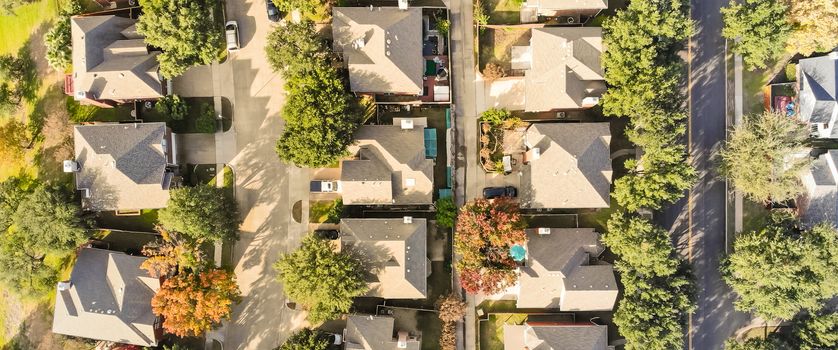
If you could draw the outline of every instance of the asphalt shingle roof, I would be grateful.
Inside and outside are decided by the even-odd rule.
[[[530,350],[603,350],[608,349],[607,326],[588,324],[576,324],[540,323],[531,322],[523,325],[504,325],[504,350],[522,350],[526,347]]]
[[[800,72],[799,112],[801,118],[805,121],[821,123],[828,123],[838,116],[838,68],[838,61],[828,56],[801,59],[798,65]]]
[[[355,315],[350,315],[347,320],[345,345],[347,349],[370,350],[397,350],[397,340],[394,333],[395,321],[393,317],[387,316]],[[408,340],[406,348],[400,349],[420,350],[420,341],[416,340]]]

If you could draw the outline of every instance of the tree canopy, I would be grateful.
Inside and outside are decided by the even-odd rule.
[[[806,315],[796,320],[793,325],[793,333],[796,344],[800,350],[810,350],[833,349],[838,348],[838,312],[832,311],[823,311]]]
[[[601,236],[601,241],[620,257],[618,264],[624,264],[628,266],[636,273],[641,276],[666,276],[674,274],[678,270],[679,262],[671,256],[673,251],[669,234],[665,229],[654,225],[646,219],[636,216],[630,216],[617,211],[609,220],[607,224],[607,232]]]
[[[452,197],[447,197],[438,199],[435,204],[436,209],[436,213],[435,217],[438,225],[445,228],[453,228],[455,219],[457,215],[458,210],[454,201]]]
[[[75,0],[71,0],[64,3],[61,9],[54,25],[44,36],[44,43],[46,48],[45,57],[50,66],[62,73],[72,62],[72,52],[71,29],[70,17],[82,12],[82,8],[80,2]]]
[[[137,30],[145,36],[144,40],[148,44],[164,51],[157,57],[160,64],[160,74],[164,77],[169,79],[182,75],[189,67],[208,64],[219,57],[222,49],[222,29],[218,22],[213,20],[214,16],[218,16],[217,9],[219,3],[214,0],[139,0],[143,11],[137,22]]]
[[[835,34],[838,30],[838,3],[833,0],[791,0],[789,17],[793,25],[793,30],[788,41],[788,48],[792,53],[796,52],[808,56],[815,52],[824,52],[832,50],[838,45],[838,38]]]
[[[345,251],[339,252],[334,251],[330,241],[318,238],[313,235],[307,235],[299,248],[290,253],[282,255],[275,265],[285,292],[290,299],[302,305],[309,311],[308,318],[313,324],[338,317],[341,313],[346,313],[350,310],[354,298],[364,295],[368,290],[368,286],[364,279],[365,271],[361,262]]]
[[[294,333],[280,346],[273,350],[325,350],[329,349],[330,343],[327,334],[318,330],[313,330],[309,328],[304,328]]]
[[[728,340],[725,344],[725,350],[792,350],[791,346],[783,339],[775,333],[771,333],[765,338],[751,338],[741,342],[739,342],[734,339]]]
[[[26,46],[20,49],[16,55],[6,54],[0,56],[0,112],[14,110],[19,106],[24,99],[31,100],[34,98],[40,84],[34,62],[31,58],[28,47]]]
[[[730,40],[732,52],[742,56],[743,62],[752,70],[758,68],[766,68],[766,64],[776,58],[785,51],[786,42],[791,31],[791,24],[788,18],[788,6],[786,2],[774,0],[746,0],[742,2],[732,1],[728,7],[721,9],[724,22],[723,36]]]
[[[233,274],[222,269],[212,269],[196,273],[181,273],[166,280],[151,301],[153,312],[164,317],[163,326],[165,331],[180,337],[191,336],[197,336],[210,329],[220,324],[223,319],[228,319],[232,311],[232,306],[240,301],[240,292]]]
[[[807,169],[811,162],[805,151],[804,143],[808,137],[808,129],[806,125],[786,116],[781,113],[765,112],[761,114],[748,116],[734,128],[721,152],[721,173],[725,175],[737,189],[753,200],[759,202],[775,201],[779,202],[794,198],[804,190],[800,180],[800,174]]]
[[[345,83],[331,63],[328,49],[317,35],[311,22],[303,22],[277,26],[269,36],[266,48],[266,55],[273,68],[286,79],[285,89],[287,93],[287,99],[281,113],[286,122],[285,129],[276,144],[276,151],[281,160],[303,167],[320,167],[332,164],[348,154],[347,148],[353,141],[353,135],[361,119],[357,103],[347,91]]]
[[[800,230],[795,219],[788,215],[774,214],[766,227],[740,234],[734,242],[733,249],[722,268],[723,278],[739,296],[734,306],[739,310],[752,312],[765,319],[790,319],[801,310],[820,310],[822,301],[838,294],[838,230],[824,223],[807,230]]]
[[[514,284],[517,278],[516,263],[509,254],[510,247],[515,244],[525,242],[524,222],[519,212],[517,203],[505,198],[500,198],[493,201],[478,199],[468,203],[460,210],[457,221],[454,239],[454,251],[462,257],[455,265],[460,275],[461,285],[466,292],[472,294],[480,293],[491,294],[498,292]]]
[[[171,190],[167,207],[159,211],[158,218],[161,225],[167,229],[179,232],[199,242],[208,241],[218,241],[237,238],[237,232],[240,221],[236,202],[223,189],[205,185],[200,185],[193,187],[183,187]]]

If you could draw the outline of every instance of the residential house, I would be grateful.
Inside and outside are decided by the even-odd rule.
[[[798,64],[798,90],[799,110],[798,115],[801,120],[810,124],[814,135],[821,138],[838,138],[838,129],[835,124],[838,119],[838,52],[833,52],[825,56],[801,59]]]
[[[340,249],[349,249],[362,257],[369,270],[367,277],[370,289],[366,296],[392,299],[421,299],[427,297],[427,278],[430,274],[431,265],[427,257],[427,220],[422,218],[405,217],[397,219],[342,219],[340,223]]]
[[[567,16],[582,15],[590,17],[596,16],[599,12],[608,8],[608,0],[576,0],[572,1],[566,0],[529,0],[523,3],[523,8],[528,8],[535,9],[539,16],[550,17]]]
[[[612,179],[612,168],[610,156],[610,134],[609,123],[532,123],[524,134],[524,142],[526,149],[521,170],[520,200],[522,208],[607,208],[610,204],[610,186]]]
[[[176,164],[176,144],[173,135],[164,123],[134,123],[132,124],[111,124],[79,125],[74,127],[75,159],[71,161],[65,161],[64,168],[65,172],[74,172],[76,187],[82,193],[82,206],[85,210],[98,211],[132,211],[165,207],[169,198],[169,191],[174,175],[170,167]]]
[[[138,100],[157,99],[164,95],[157,57],[160,52],[149,51],[142,35],[137,31],[136,20],[112,15],[99,16],[75,16],[71,18],[72,48],[72,74],[65,78],[65,92],[83,104],[90,104],[102,107],[110,107],[115,104]]]
[[[834,225],[838,225],[838,166],[838,150],[830,150],[817,158],[809,171],[802,176],[802,181],[806,190],[806,194],[796,202],[801,214],[803,224],[810,227],[822,222],[830,223]]]
[[[356,143],[348,149],[356,157],[341,162],[341,182],[343,203],[347,205],[427,205],[433,202],[433,171],[434,161],[426,158],[424,128],[414,122],[415,117],[397,125],[363,125],[355,133]]]
[[[520,274],[517,287],[517,308],[559,309],[563,311],[611,311],[617,299],[618,289],[612,265],[601,262],[591,264],[592,260],[598,257],[604,250],[599,240],[599,234],[590,228],[565,229],[561,228],[526,229],[527,240],[526,247],[527,252],[524,265],[520,267]]]
[[[533,28],[529,46],[512,46],[512,70],[524,70],[525,98],[525,110],[531,112],[588,108],[598,104],[600,98],[606,89],[600,57],[604,49],[602,42],[602,29],[597,27],[547,27],[545,28]]]
[[[344,349],[349,350],[396,350],[400,349],[417,350],[421,349],[421,340],[419,336],[410,334],[406,331],[400,330],[395,332],[395,319],[390,316],[352,315],[347,317],[347,324],[343,334],[344,338]]]
[[[531,322],[527,322],[521,325],[513,325],[507,324],[503,326],[504,350],[541,350],[562,349],[575,350],[579,349],[594,350],[614,350],[613,346],[608,346],[607,326],[588,323]]]
[[[83,248],[79,252],[69,280],[58,284],[56,295],[53,324],[52,329],[54,333],[66,335],[133,345],[155,347],[162,333],[160,319],[152,313],[151,300],[160,287],[160,279],[151,277],[140,266],[148,258],[129,255],[119,252],[90,248]]]

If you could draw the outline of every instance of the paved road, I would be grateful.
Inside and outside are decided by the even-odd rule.
[[[713,157],[725,138],[725,87],[724,42],[721,36],[722,20],[719,10],[728,0],[692,0],[692,17],[696,22],[696,33],[692,39],[690,82],[690,146],[692,161],[700,178],[689,194],[692,211],[686,198],[665,209],[658,218],[660,222],[670,228],[682,254],[690,258],[697,281],[698,308],[692,316],[689,344],[691,349],[723,349],[723,342],[750,319],[744,314],[733,310],[733,294],[720,277],[718,269],[720,259],[725,255],[725,184],[719,178],[714,166]]]
[[[295,201],[307,199],[307,173],[298,168],[282,164],[274,152],[274,145],[283,128],[279,113],[284,100],[282,79],[271,70],[264,56],[265,39],[273,25],[266,17],[264,0],[227,0],[227,20],[236,20],[239,25],[242,50],[234,54],[213,73],[221,75],[220,93],[233,102],[234,118],[231,137],[220,137],[218,154],[230,152],[232,156],[230,163],[236,174],[236,197],[244,221],[240,229],[240,239],[234,249],[234,268],[243,296],[241,304],[235,307],[232,319],[223,330],[225,349],[271,349],[277,346],[295,330],[304,325],[304,314],[284,308],[284,296],[282,287],[276,280],[276,273],[272,266],[280,254],[298,246],[306,227],[292,220],[290,209]],[[307,200],[303,211],[307,214]]]

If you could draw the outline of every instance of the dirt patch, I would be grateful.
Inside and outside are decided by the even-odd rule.
[[[511,71],[511,52],[512,46],[528,46],[531,38],[531,30],[528,28],[505,28],[501,29],[485,28],[479,37],[480,48],[479,55],[479,63],[481,70],[489,63],[494,63],[499,65],[509,74]]]

